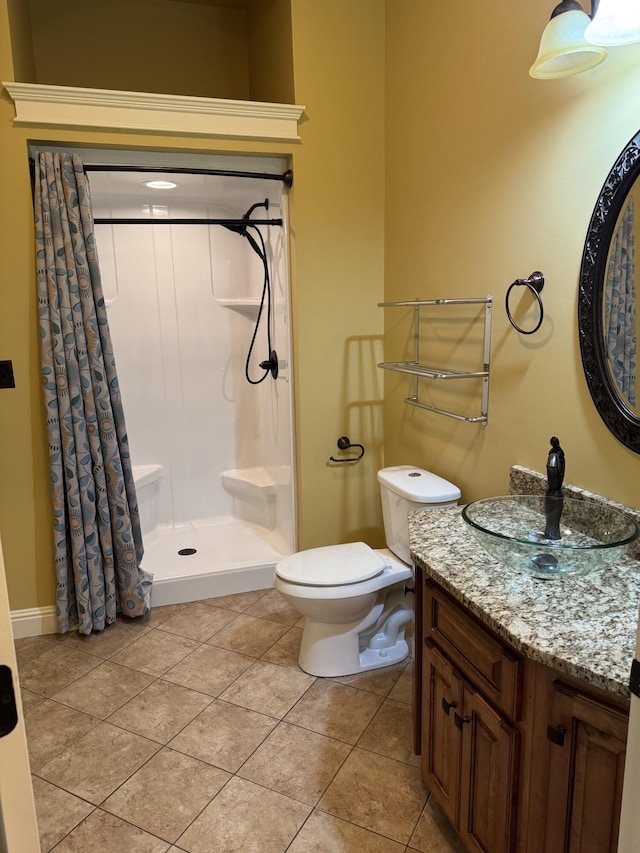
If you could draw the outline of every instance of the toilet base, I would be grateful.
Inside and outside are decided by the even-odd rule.
[[[329,643],[320,644],[316,643],[311,644],[305,649],[303,640],[298,661],[300,668],[308,674],[321,677],[337,677],[356,674],[374,669],[391,666],[404,660],[409,655],[409,646],[403,635],[399,636],[393,646],[380,649],[366,648],[362,651],[358,651],[358,638],[355,636],[355,648],[348,649],[342,637],[341,654],[338,658],[329,651]]]
[[[360,662],[360,671],[364,671],[392,665],[400,662],[408,656],[409,652],[409,646],[404,638],[399,638],[393,648],[389,649],[366,649],[359,654]]]
[[[318,621],[307,615],[302,637],[298,661],[300,668],[311,675],[323,677],[336,677],[354,674],[397,664],[409,655],[409,646],[405,639],[405,627],[413,621],[413,608],[408,605],[403,587],[396,586],[381,592],[375,605],[364,619],[345,624],[337,625]]]

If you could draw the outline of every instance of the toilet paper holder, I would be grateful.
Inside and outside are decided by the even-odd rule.
[[[336,463],[357,462],[364,456],[365,450],[364,446],[361,444],[351,442],[348,436],[341,436],[337,441],[337,447],[341,450],[346,450],[353,447],[361,449],[359,455],[354,457],[337,458],[333,456],[330,456],[329,461]]]

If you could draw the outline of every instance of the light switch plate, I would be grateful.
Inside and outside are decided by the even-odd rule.
[[[15,388],[15,383],[12,362],[11,360],[0,360],[0,389],[7,388]]]

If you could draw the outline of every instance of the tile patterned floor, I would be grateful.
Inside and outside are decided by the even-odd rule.
[[[154,609],[145,623],[118,622],[100,635],[29,638],[16,642],[32,771],[43,853],[104,853],[109,850],[137,853],[233,853],[410,853],[463,853],[461,843],[420,780],[419,762],[411,747],[411,662],[355,676],[332,679],[311,678],[296,666],[302,620],[273,589]]]

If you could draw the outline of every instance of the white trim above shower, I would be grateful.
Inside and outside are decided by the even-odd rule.
[[[19,126],[29,125],[86,128],[122,129],[152,132],[178,132],[182,135],[192,135],[222,138],[244,138],[287,141],[299,141],[298,122],[304,110],[304,106],[248,101],[240,101],[200,97],[74,87],[4,81],[2,84],[14,102],[16,110],[15,124]]]

